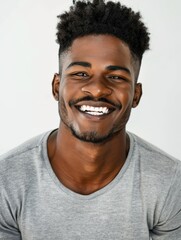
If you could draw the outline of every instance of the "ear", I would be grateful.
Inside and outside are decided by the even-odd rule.
[[[140,83],[136,83],[135,87],[135,91],[132,105],[133,108],[137,107],[137,105],[138,105],[142,95],[142,84]]]
[[[56,101],[60,100],[59,99],[59,92],[60,78],[59,74],[56,73],[56,75],[55,73],[53,78],[52,85],[52,93]]]

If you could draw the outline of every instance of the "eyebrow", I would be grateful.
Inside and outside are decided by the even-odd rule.
[[[119,66],[109,65],[111,66],[107,66],[106,69],[112,71],[119,70],[127,72],[130,76],[131,74],[131,73],[129,69],[125,67]]]
[[[114,65],[109,65],[111,66],[107,66],[106,69],[107,70],[112,71],[119,70],[127,72],[130,76],[131,74],[131,73],[129,69],[125,67]],[[78,61],[74,62],[73,62],[68,65],[67,69],[73,66],[81,66],[91,68],[92,65],[88,62]]]
[[[77,66],[76,65],[85,67],[89,67],[90,69],[91,65],[91,64],[87,62],[77,61],[75,62],[73,62],[68,65],[67,69],[73,66]]]

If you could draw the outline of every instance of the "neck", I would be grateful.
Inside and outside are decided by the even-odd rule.
[[[50,162],[55,173],[61,182],[68,188],[78,193],[83,194],[89,194],[96,191],[105,186],[114,179],[122,167],[126,159],[128,153],[129,147],[129,139],[126,133],[125,129],[108,141],[104,143],[100,144],[95,144],[81,141],[73,136],[70,131],[70,130],[61,124],[59,129],[50,136],[48,140],[48,151]]]

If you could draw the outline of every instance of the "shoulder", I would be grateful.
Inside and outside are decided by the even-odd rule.
[[[150,192],[155,193],[155,197],[156,195],[160,195],[160,191],[164,196],[164,191],[166,195],[171,187],[180,185],[181,179],[181,161],[180,161],[162,150],[139,137],[131,133],[130,136],[133,140],[134,147],[135,149],[134,154],[137,156],[134,156],[136,167],[137,165],[137,172],[139,172],[143,185],[148,191],[148,195],[150,195]]]
[[[36,148],[40,146],[42,141],[44,140],[42,139],[46,136],[47,132],[42,134],[41,134],[30,139],[29,139],[23,143],[16,147],[1,155],[0,154],[0,159],[1,165],[3,161],[7,161],[8,159],[12,159],[22,155],[23,154],[25,154],[35,148]]]
[[[130,135],[134,140],[135,148],[137,149],[137,153],[142,162],[146,164],[149,167],[156,169],[162,169],[162,171],[171,171],[169,170],[174,169],[177,167],[179,168],[181,165],[181,161],[180,161],[167,153],[154,145],[143,139],[132,133],[129,133]]]
[[[38,152],[40,152],[42,148],[42,144],[45,138],[47,138],[50,133],[51,132],[48,132],[41,134],[30,139],[26,141],[20,145],[4,154],[0,156],[0,166],[1,164],[0,173],[1,177],[6,176],[16,175],[16,177],[21,170],[21,174],[24,168],[25,169],[26,169],[30,167],[36,159],[38,155]]]
[[[131,133],[130,136],[132,140],[134,147],[134,156],[131,157],[135,159],[134,164],[134,168],[136,168],[136,173],[140,181],[141,190],[144,203],[146,207],[148,215],[149,216],[152,227],[160,221],[164,221],[170,217],[168,216],[175,216],[180,211],[181,201],[181,161],[180,161],[152,144],[135,135]]]

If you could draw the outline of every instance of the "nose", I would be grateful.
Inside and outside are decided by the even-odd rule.
[[[86,94],[95,98],[105,97],[110,95],[112,94],[112,90],[106,83],[99,79],[91,79],[88,83],[83,86],[81,90]]]

